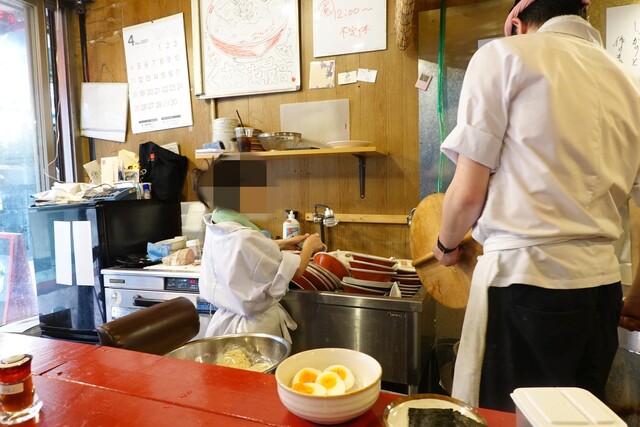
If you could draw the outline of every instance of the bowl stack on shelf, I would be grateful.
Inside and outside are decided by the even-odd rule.
[[[221,117],[213,120],[213,141],[221,141],[224,145],[226,151],[230,151],[232,152],[236,151],[235,143],[235,139],[232,142],[232,138],[235,138],[235,132],[234,130],[238,125],[238,120],[234,118]]]

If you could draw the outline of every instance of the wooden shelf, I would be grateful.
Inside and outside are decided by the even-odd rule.
[[[370,146],[368,147],[344,148],[301,149],[297,150],[267,151],[257,151],[242,153],[203,154],[196,154],[195,159],[210,159],[219,157],[221,155],[226,157],[237,156],[244,158],[255,157],[275,159],[289,159],[299,157],[321,157],[343,155],[368,156],[383,155],[387,154],[377,150],[376,147]]]
[[[213,160],[221,156],[225,158],[235,158],[248,159],[252,158],[277,159],[291,159],[305,157],[305,158],[322,157],[331,157],[348,155],[352,155],[358,158],[359,176],[360,197],[364,199],[365,193],[365,181],[366,157],[375,156],[383,156],[387,154],[379,151],[372,145],[367,147],[345,148],[302,149],[298,150],[266,151],[259,151],[236,153],[196,154],[194,158],[198,159]]]

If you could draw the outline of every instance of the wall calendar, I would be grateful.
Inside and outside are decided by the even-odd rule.
[[[129,27],[123,28],[123,38],[129,88],[129,98],[131,118],[131,129],[134,134],[193,125],[183,15],[177,14],[168,17]]]

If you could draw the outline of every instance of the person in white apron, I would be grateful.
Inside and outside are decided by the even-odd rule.
[[[265,236],[255,226],[251,227],[241,215],[227,210],[217,209],[204,217],[206,228],[199,284],[201,297],[207,300],[217,308],[208,326],[205,337],[251,332],[261,332],[283,337],[291,342],[289,330],[296,330],[296,324],[279,302],[287,292],[290,281],[296,273],[301,274],[305,271],[311,257],[316,252],[322,250],[322,242],[317,234],[298,236],[292,238],[275,241]],[[302,246],[299,254],[281,250],[297,248],[300,243]]]
[[[216,310],[205,333],[207,337],[240,333],[266,333],[283,337],[291,343],[290,330],[295,330],[297,325],[279,302],[286,293],[290,282],[296,273],[301,275],[306,269],[313,254],[324,249],[319,234],[307,234],[286,239],[274,240],[268,237],[242,213],[228,206],[236,199],[226,197],[229,193],[229,188],[237,187],[235,192],[244,205],[251,205],[258,198],[255,188],[264,188],[265,179],[258,163],[226,161],[217,160],[211,167],[215,175],[211,182],[206,170],[194,169],[193,174],[194,189],[200,201],[208,208],[217,203],[211,214],[205,215],[203,219],[206,227],[199,281],[200,296],[215,306]],[[213,193],[209,194],[205,191],[213,183]],[[223,196],[215,199],[216,191],[220,191]],[[245,195],[243,186],[250,187]],[[222,206],[220,199],[228,204]]]
[[[458,165],[443,202],[442,225],[434,253],[443,265],[455,265],[460,255],[458,245],[471,227],[473,238],[483,245],[483,253],[475,267],[454,375],[452,396],[475,406],[510,411],[516,409],[509,395],[517,387],[570,386],[585,388],[601,398],[617,346],[617,330],[622,304],[619,265],[612,245],[622,233],[619,209],[631,196],[640,203],[640,82],[603,48],[600,34],[585,20],[588,0],[517,0],[505,23],[505,38],[494,40],[480,48],[470,61],[462,87],[456,126],[443,143],[441,150]]]

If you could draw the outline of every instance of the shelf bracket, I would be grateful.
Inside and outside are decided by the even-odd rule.
[[[360,198],[364,198],[365,196],[365,186],[366,164],[366,157],[364,156],[356,155],[354,156],[358,158],[359,170],[359,180]]]

